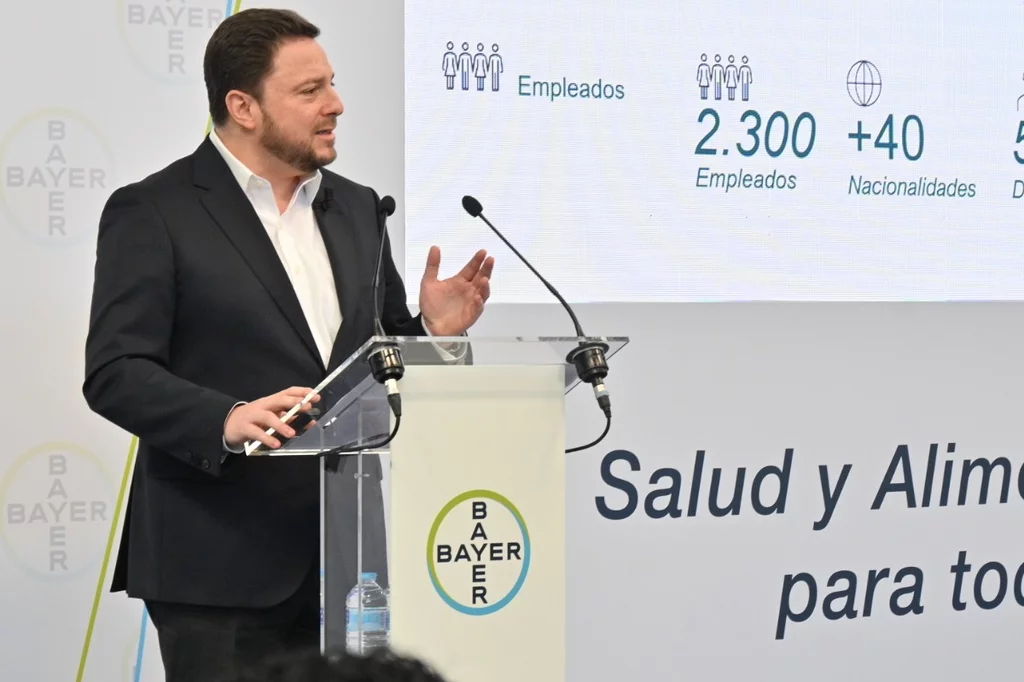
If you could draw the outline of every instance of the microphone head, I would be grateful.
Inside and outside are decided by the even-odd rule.
[[[483,210],[480,202],[473,197],[468,195],[463,197],[462,202],[463,208],[474,218],[481,216]]]
[[[386,217],[392,216],[396,209],[396,203],[392,196],[386,195],[380,200],[379,209]]]

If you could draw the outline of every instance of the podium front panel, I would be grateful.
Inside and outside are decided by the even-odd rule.
[[[400,421],[393,413],[384,387],[370,375],[368,356],[379,339],[366,345],[317,389],[324,398],[315,427],[286,443],[279,455],[313,455],[321,458],[321,648],[326,652],[367,653],[382,646],[423,659],[452,682],[466,680],[560,682],[565,677],[565,444],[564,395],[580,383],[566,357],[582,339],[490,339],[385,339],[402,350],[406,371],[398,386],[402,401]],[[625,345],[626,339],[609,339],[608,358]]]

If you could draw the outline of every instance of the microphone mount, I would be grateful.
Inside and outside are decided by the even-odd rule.
[[[396,420],[395,432],[401,417],[401,399],[397,383],[404,375],[405,367],[400,348],[396,343],[389,341],[377,341],[366,358],[372,375],[377,382],[386,386],[388,401]],[[386,336],[380,316],[379,298],[380,278],[384,249],[387,238],[386,218],[394,213],[396,207],[395,200],[390,196],[384,196],[378,204],[378,217],[380,225],[378,248],[372,286],[373,291],[374,319],[375,334],[382,337]]]

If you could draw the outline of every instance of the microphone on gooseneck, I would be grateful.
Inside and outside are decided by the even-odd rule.
[[[399,393],[397,383],[404,375],[404,362],[398,345],[392,342],[382,341],[375,343],[367,358],[374,379],[385,386],[387,390],[387,399],[396,418],[401,419],[401,397]],[[373,299],[374,332],[376,336],[386,336],[382,324],[378,302],[380,285],[380,273],[387,232],[386,219],[394,213],[396,207],[395,200],[390,196],[385,196],[380,200],[377,210],[379,226],[377,255],[372,285]]]
[[[575,366],[579,379],[592,385],[599,406],[606,416],[605,432],[593,442],[583,446],[568,449],[566,452],[575,452],[592,447],[600,442],[609,431],[611,418],[610,395],[603,381],[609,372],[605,354],[609,348],[607,344],[594,340],[583,341],[567,355],[566,360]],[[464,196],[462,200],[463,207],[470,216],[481,219],[529,269],[561,304],[571,319],[578,337],[586,337],[572,308],[559,293],[527,260],[483,214],[483,208],[479,201],[471,196]]]
[[[397,383],[404,375],[404,363],[397,343],[382,340],[374,342],[371,346],[367,359],[372,375],[377,382],[385,385],[387,392],[387,400],[396,420],[390,432],[381,439],[367,443],[363,438],[337,446],[319,453],[319,456],[328,458],[328,466],[333,471],[337,471],[337,463],[331,464],[330,458],[342,454],[383,448],[395,438],[401,423],[402,408]],[[373,291],[375,336],[385,336],[377,304],[380,272],[386,235],[386,218],[395,212],[395,202],[392,197],[386,196],[378,202],[375,218],[378,225],[377,259],[374,272]],[[326,187],[323,199],[320,203],[320,207],[326,210],[333,198],[333,191]]]
[[[381,228],[379,236],[376,262],[372,285],[373,291],[374,315],[375,333],[380,336],[385,335],[382,325],[378,304],[379,276],[381,268],[386,234],[386,219],[392,215],[396,208],[395,200],[388,194],[380,200],[378,212],[381,217]]]

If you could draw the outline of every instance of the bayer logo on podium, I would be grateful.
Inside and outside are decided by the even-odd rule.
[[[508,498],[489,490],[471,490],[454,497],[438,513],[432,525],[427,542],[428,568],[431,581],[438,595],[451,608],[465,615],[484,616],[501,610],[516,597],[525,582],[530,567],[531,547],[528,529],[522,514]]]
[[[852,101],[860,107],[868,107],[876,103],[880,97],[882,85],[881,77],[878,69],[872,62],[865,60],[859,60],[852,65],[847,75],[847,91]]]

